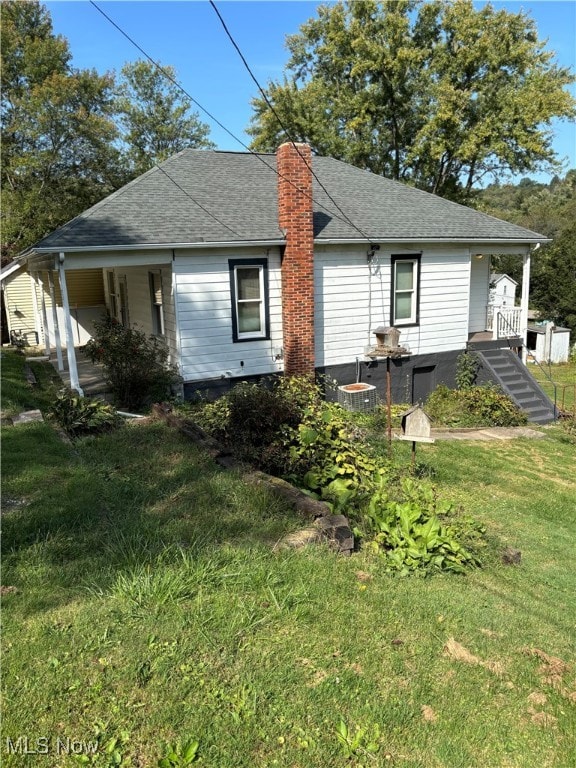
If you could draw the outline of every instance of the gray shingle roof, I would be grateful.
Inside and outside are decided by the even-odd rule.
[[[276,156],[187,149],[149,171],[42,239],[34,248],[47,249],[188,243],[275,240],[283,238],[278,226]],[[314,205],[315,237],[323,239],[363,239],[359,229],[373,241],[397,240],[424,241],[433,239],[484,240],[546,240],[544,236],[330,158],[313,157],[313,171],[355,227],[350,224],[314,179]]]

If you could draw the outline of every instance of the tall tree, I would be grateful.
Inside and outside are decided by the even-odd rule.
[[[8,0],[0,5],[1,37],[1,124],[2,158],[1,176],[2,190],[2,260],[10,258],[123,183],[125,179],[118,153],[113,147],[118,133],[112,120],[112,77],[91,71],[73,69],[70,65],[71,55],[65,38],[54,35],[50,15],[39,2],[15,2]]]
[[[572,218],[570,223],[553,243],[546,248],[540,259],[535,259],[535,266],[532,284],[532,304],[540,313],[541,317],[552,321],[557,325],[570,328],[572,332],[572,340],[576,339],[576,225]]]
[[[122,68],[116,104],[123,130],[123,136],[132,170],[136,174],[142,173],[168,157],[188,147],[210,149],[216,146],[208,139],[210,127],[200,121],[197,113],[191,111],[192,101],[151,62],[140,60],[126,65]],[[174,67],[162,66],[163,70],[167,72],[173,80],[177,80]]]
[[[319,7],[317,17],[304,24],[297,35],[287,36],[287,46],[291,54],[282,83],[269,82],[265,97],[253,99],[254,114],[248,131],[253,137],[252,148],[269,152],[287,138],[310,142],[314,150],[453,199],[467,200],[475,186],[489,175],[529,172],[555,167],[556,157],[552,147],[551,120],[576,117],[576,102],[564,88],[575,80],[572,72],[555,64],[554,56],[538,39],[535,23],[523,12],[496,11],[489,3],[477,11],[471,0],[456,0],[450,4],[439,0],[398,0],[394,2],[355,0]]]

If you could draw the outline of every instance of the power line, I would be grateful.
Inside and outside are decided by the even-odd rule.
[[[90,4],[113,26],[151,63],[196,106],[246,150],[261,162],[270,170],[289,184],[306,197],[337,219],[341,220],[350,225],[359,232],[370,242],[370,238],[351,222],[346,215],[339,216],[306,192],[268,163],[264,159],[260,154],[256,153],[197,101],[168,71],[157,62],[126,32],[104,11],[93,0],[89,0]],[[338,205],[328,196],[340,211]],[[326,190],[322,187],[327,194]]]
[[[222,26],[233,46],[237,52],[250,76],[260,92],[266,104],[273,114],[292,145],[299,156],[325,193],[333,204],[351,226],[370,242],[371,239],[352,221],[333,198],[300,151],[290,133],[282,121],[275,108],[252,71],[247,61],[238,45],[227,26],[214,1],[209,0],[210,4],[220,21]]]

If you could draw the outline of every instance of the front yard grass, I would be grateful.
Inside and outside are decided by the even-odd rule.
[[[458,503],[487,526],[488,540],[483,567],[463,576],[395,579],[380,572],[379,557],[361,553],[345,558],[322,549],[273,551],[271,544],[303,522],[266,492],[245,485],[239,475],[221,470],[192,445],[161,422],[129,423],[118,432],[65,445],[47,423],[3,428],[3,726],[1,750],[4,766],[38,765],[40,747],[42,765],[156,766],[171,742],[199,739],[200,765],[223,768],[392,765],[407,768],[567,768],[576,761],[575,590],[573,543],[576,532],[575,440],[557,427],[546,429],[544,439],[484,443],[440,442],[418,447],[418,471],[430,477],[442,497]],[[522,550],[520,566],[503,565],[499,555],[506,545]],[[13,408],[23,399],[33,405],[35,392],[12,386]],[[410,445],[395,443],[396,460],[408,466]],[[342,740],[341,720],[349,734]]]
[[[535,364],[528,365],[530,371],[554,403],[554,384],[556,384],[556,400],[557,404],[560,409],[576,418],[576,361],[565,363],[539,366]],[[553,383],[549,382],[551,377]]]

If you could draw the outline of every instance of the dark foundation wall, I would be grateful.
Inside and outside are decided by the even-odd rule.
[[[404,403],[423,402],[439,383],[455,388],[456,365],[462,350],[426,355],[419,355],[389,360],[390,364],[392,399],[393,403]],[[354,383],[358,380],[376,386],[379,399],[386,400],[386,378],[387,360],[365,361],[361,359],[348,364],[318,368],[316,372],[335,382],[334,388],[327,388],[327,397],[332,400],[337,400],[337,386]],[[268,375],[192,382],[184,383],[184,400],[196,400],[200,398],[215,399],[229,392],[232,386],[242,381],[252,381],[271,380],[274,376]]]
[[[441,353],[404,357],[390,360],[392,403],[423,403],[429,394],[440,384],[455,387],[456,364],[461,351],[452,351]],[[376,386],[379,399],[386,400],[387,360],[383,359],[367,362],[361,359],[358,363],[354,362],[346,365],[328,366],[317,371],[328,378],[336,381],[338,386],[359,381]],[[336,399],[336,390],[333,394],[330,399]]]

